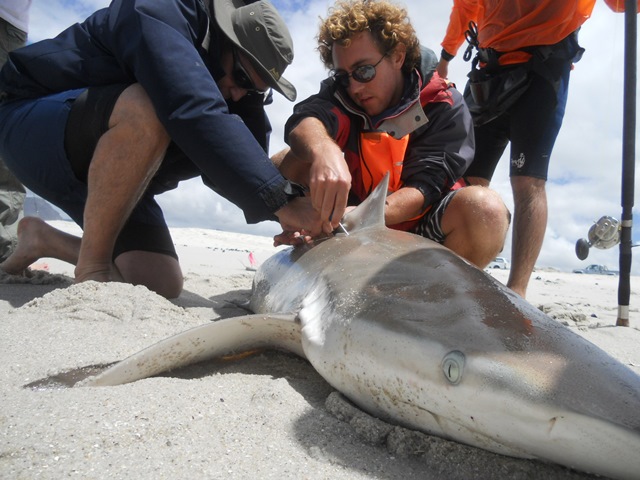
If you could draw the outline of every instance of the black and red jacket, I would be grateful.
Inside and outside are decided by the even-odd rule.
[[[352,176],[352,185],[349,204],[356,205],[366,198],[379,182],[387,171],[391,171],[390,192],[406,186],[416,188],[424,194],[424,213],[435,202],[452,189],[473,159],[475,147],[471,117],[461,95],[452,84],[441,78],[434,70],[438,60],[432,51],[422,46],[420,67],[407,76],[404,96],[399,105],[374,120],[352,102],[344,90],[338,87],[331,77],[323,81],[319,92],[296,105],[285,127],[285,142],[291,130],[305,117],[314,117],[320,120],[343,151]],[[409,229],[411,225],[404,225],[404,229]]]

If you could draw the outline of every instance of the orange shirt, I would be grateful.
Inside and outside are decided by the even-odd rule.
[[[465,41],[465,33],[471,20],[478,24],[478,40],[481,48],[492,48],[499,52],[514,52],[503,55],[500,59],[500,63],[505,64],[527,61],[530,55],[518,50],[524,47],[539,45],[551,45],[561,41],[581,26],[590,16],[596,0],[454,0],[450,20],[445,37],[441,45],[447,53],[454,55]]]

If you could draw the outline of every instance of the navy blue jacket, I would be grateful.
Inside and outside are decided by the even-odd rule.
[[[221,33],[202,0],[114,0],[109,7],[97,11],[81,23],[73,25],[56,37],[13,51],[0,74],[0,89],[11,98],[37,97],[77,88],[120,83],[140,83],[150,97],[158,116],[181,155],[173,156],[169,165],[163,165],[150,188],[156,193],[175,187],[180,180],[200,175],[206,184],[241,208],[249,224],[276,217],[272,214],[288,202],[284,188],[288,183],[272,164],[266,153],[268,129],[262,95],[248,95],[236,105],[227,104],[215,82],[225,75],[220,65]],[[230,114],[230,108],[247,118],[247,124],[254,125],[255,137],[238,115]],[[202,46],[209,27],[211,40],[208,51]]]

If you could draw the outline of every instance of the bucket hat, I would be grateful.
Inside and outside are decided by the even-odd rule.
[[[297,95],[295,87],[282,76],[285,69],[293,60],[293,43],[288,28],[274,7],[268,1],[262,0],[247,4],[240,0],[213,0],[214,15],[218,25],[222,31],[249,59],[262,80],[289,100],[294,101]]]

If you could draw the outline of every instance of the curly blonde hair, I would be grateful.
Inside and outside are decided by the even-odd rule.
[[[369,30],[382,53],[390,53],[400,42],[406,46],[406,56],[402,69],[406,72],[413,70],[418,64],[420,57],[420,44],[414,29],[410,22],[406,9],[400,7],[386,0],[339,0],[329,11],[328,17],[321,21],[319,33],[317,37],[318,43],[317,49],[326,68],[330,70],[334,68],[332,56],[332,47],[336,43],[342,46],[348,47],[353,36]]]

